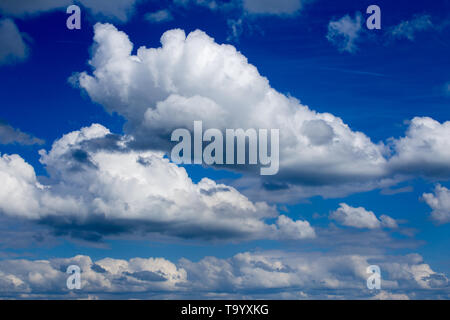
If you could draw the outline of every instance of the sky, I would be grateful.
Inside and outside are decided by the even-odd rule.
[[[0,298],[39,299],[225,299],[450,299],[450,108],[450,0],[423,1],[231,0],[115,0],[113,6],[106,0],[2,0],[0,10]],[[202,121],[203,129],[279,129],[279,171],[274,175],[260,175],[260,165],[180,164],[171,159],[171,132],[183,127],[193,134],[193,121]],[[68,265],[78,265],[81,270],[81,290],[66,287]],[[381,269],[381,289],[371,289],[366,285],[371,264]],[[380,10],[380,29],[367,28],[368,6],[377,5]],[[81,29],[68,29],[69,5],[79,6]]]

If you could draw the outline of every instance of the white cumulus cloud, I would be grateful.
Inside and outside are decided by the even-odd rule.
[[[424,193],[422,197],[429,206],[433,209],[431,215],[434,220],[439,223],[446,223],[450,222],[450,190],[438,184],[435,188],[434,193]]]
[[[280,129],[280,178],[290,179],[295,183],[301,183],[318,185],[365,181],[382,176],[385,172],[384,145],[375,144],[363,133],[353,131],[339,118],[327,113],[318,113],[303,105],[296,99],[282,94],[271,88],[267,79],[259,74],[256,68],[248,63],[247,59],[232,46],[218,44],[203,32],[197,30],[187,35],[180,29],[166,31],[161,38],[162,48],[139,48],[136,55],[131,54],[133,46],[127,35],[109,24],[96,24],[95,31],[96,49],[90,61],[94,73],[83,72],[77,75],[80,88],[87,91],[92,100],[104,106],[107,111],[121,113],[128,121],[125,129],[137,139],[133,143],[139,147],[155,147],[165,151],[170,150],[170,134],[174,129],[182,127],[192,129],[194,120],[202,120],[204,128],[217,128],[223,130],[227,128],[253,128]]]
[[[247,59],[231,45],[219,44],[202,31],[197,30],[187,35],[180,29],[169,30],[161,36],[161,47],[155,48],[140,47],[134,56],[132,43],[126,34],[109,24],[96,24],[94,40],[96,45],[90,62],[93,72],[81,72],[72,77],[79,86],[88,93],[92,100],[100,104],[109,112],[116,112],[128,119],[124,130],[135,138],[129,145],[139,149],[157,149],[167,153],[171,150],[170,133],[178,128],[192,129],[194,120],[202,120],[204,128],[217,128],[223,131],[228,128],[280,129],[280,169],[277,175],[265,178],[258,183],[250,182],[255,189],[248,192],[261,195],[268,190],[274,194],[281,190],[280,198],[316,195],[330,196],[352,192],[390,186],[412,174],[435,178],[448,176],[450,169],[447,123],[442,124],[430,118],[414,118],[411,122],[405,136],[387,141],[390,149],[383,142],[375,143],[362,132],[353,131],[343,120],[329,113],[319,113],[302,104],[295,98],[282,94],[271,87],[267,78],[260,75],[256,67],[248,63]],[[346,18],[333,25],[332,29],[348,31],[351,38],[360,31],[348,25],[349,21],[355,26],[359,24],[357,15],[355,19]],[[247,173],[256,172],[256,168],[233,166],[231,170],[241,170]]]
[[[277,217],[277,210],[263,202],[252,202],[233,188],[206,178],[194,184],[184,169],[172,163],[159,152],[129,150],[124,145],[127,138],[111,135],[108,129],[98,124],[72,132],[54,142],[50,151],[40,150],[41,160],[50,176],[45,184],[39,182],[33,168],[17,155],[3,155],[0,159],[0,175],[3,182],[0,187],[0,212],[9,216],[40,221],[72,236],[91,240],[104,235],[127,233],[147,233],[174,237],[208,239],[302,239],[315,237],[314,229],[305,221],[295,221],[281,215],[275,224],[265,224],[265,219]]]
[[[341,203],[339,208],[330,214],[330,218],[337,221],[344,226],[348,226],[357,228],[361,228],[374,229],[382,227],[393,228],[397,227],[396,221],[392,218],[386,215],[382,215],[379,220],[373,212],[369,211],[362,207],[352,207],[344,203]]]

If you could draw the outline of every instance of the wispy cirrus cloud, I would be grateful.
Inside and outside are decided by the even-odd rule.
[[[257,19],[267,17],[292,18],[298,16],[305,6],[316,0],[233,0],[229,1],[223,0],[173,0],[174,5],[164,10],[169,10],[175,12],[181,8],[187,10],[194,6],[200,6],[215,12],[221,11],[227,18],[228,34],[227,40],[233,42],[238,42],[240,37],[244,32],[248,32],[252,33]]]
[[[148,12],[145,16],[145,19],[150,22],[157,23],[172,21],[174,19],[172,15],[169,10],[165,9],[162,9],[157,11],[149,13]]]
[[[182,6],[186,8],[190,6],[202,6],[214,10],[220,10],[229,12],[234,11],[241,14],[245,13],[245,14],[258,16],[263,15],[269,15],[285,17],[291,16],[297,14],[302,9],[305,4],[312,2],[316,0],[233,0],[229,1],[219,0],[173,0],[174,5]]]
[[[291,15],[296,13],[301,10],[304,0],[243,0],[243,7],[245,11],[251,14],[276,15]]]
[[[388,31],[388,36],[394,39],[407,39],[411,41],[414,41],[417,33],[433,29],[436,29],[432,22],[430,15],[423,14],[414,16],[411,20],[406,20],[399,23],[398,25],[390,27]]]
[[[17,129],[5,122],[0,120],[0,144],[10,144],[33,145],[41,145],[45,143],[45,141],[23,132],[19,129]]]
[[[328,25],[328,32],[326,37],[331,43],[337,47],[339,51],[344,52],[355,53],[357,50],[357,42],[360,36],[361,31],[362,27],[362,16],[358,11],[352,19],[348,14],[339,19],[330,21]]]
[[[45,0],[41,1],[27,0],[15,1],[17,0],[4,0],[0,2],[0,12],[4,15],[10,17],[17,17],[21,18],[25,17],[36,16],[48,12],[59,10],[64,10],[71,4],[81,5],[88,10],[93,15],[111,19],[117,22],[126,22],[133,15],[135,6],[140,0],[118,0],[114,2],[114,6],[112,6],[110,1],[106,0]]]
[[[0,65],[12,64],[23,61],[27,59],[29,54],[29,48],[23,35],[19,30],[13,20],[6,18],[0,20]]]

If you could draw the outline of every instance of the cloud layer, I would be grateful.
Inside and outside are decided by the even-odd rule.
[[[96,49],[90,63],[94,70],[92,75],[85,72],[78,75],[79,86],[87,91],[92,100],[104,106],[107,111],[121,113],[128,121],[125,130],[135,137],[134,146],[141,148],[157,148],[165,151],[169,150],[170,134],[174,129],[182,127],[192,129],[194,120],[202,120],[205,128],[217,128],[221,130],[228,128],[280,128],[280,176],[307,184],[332,184],[338,182],[367,180],[383,175],[385,162],[383,155],[383,146],[372,143],[368,137],[361,133],[352,131],[341,119],[327,113],[318,113],[301,104],[296,99],[284,95],[271,88],[267,79],[261,76],[253,65],[232,46],[218,44],[204,33],[198,30],[186,36],[182,30],[167,31],[161,38],[162,48],[139,48],[136,55],[130,55],[133,47],[126,34],[107,24],[96,24],[95,32]]]
[[[96,24],[95,29],[95,50],[90,61],[93,71],[76,74],[71,78],[87,93],[93,101],[100,104],[109,112],[117,113],[128,119],[124,130],[135,138],[130,146],[139,149],[156,149],[169,153],[171,146],[170,133],[178,128],[192,129],[194,120],[203,120],[203,128],[217,128],[223,131],[227,128],[251,128],[280,129],[280,170],[278,174],[258,184],[267,190],[291,190],[291,194],[323,195],[328,196],[337,190],[327,190],[327,186],[342,185],[341,191],[368,190],[393,184],[404,176],[418,173],[426,177],[446,177],[450,167],[446,137],[448,124],[424,117],[412,119],[405,137],[390,139],[387,144],[374,142],[362,132],[353,131],[343,120],[331,114],[315,112],[295,99],[274,90],[269,83],[247,59],[232,46],[217,43],[202,31],[197,30],[186,36],[183,30],[176,29],[165,32],[161,38],[161,48],[138,47],[136,55],[132,55],[133,45],[127,35],[109,24]],[[256,172],[256,167],[226,167],[247,172]],[[429,152],[422,152],[425,147]]]
[[[0,260],[0,292],[8,297],[21,298],[57,297],[74,298],[107,298],[124,296],[138,298],[215,298],[264,298],[305,299],[318,298],[341,299],[343,295],[353,298],[371,299],[422,299],[432,295],[448,300],[448,280],[444,274],[437,273],[416,254],[401,256],[328,255],[302,254],[277,251],[273,252],[244,252],[227,259],[207,257],[195,262],[182,258],[177,264],[162,258],[137,258],[126,260],[107,258],[95,261],[87,256],[80,256],[47,260]],[[367,267],[376,262],[382,270],[382,291],[370,291],[366,289]],[[68,276],[65,272],[69,265],[78,265],[81,270],[81,290],[69,291],[66,287],[66,280]]]
[[[50,152],[40,150],[41,160],[50,176],[44,184],[39,182],[32,167],[17,155],[3,155],[0,159],[0,175],[3,182],[0,188],[0,211],[4,214],[18,218],[29,219],[52,226],[58,233],[94,241],[105,235],[129,233],[155,234],[161,236],[201,239],[225,239],[232,240],[255,239],[302,239],[315,237],[314,229],[305,221],[294,221],[285,216],[279,216],[275,209],[263,202],[252,202],[233,188],[206,178],[197,183],[193,183],[184,169],[172,163],[159,152],[130,150],[124,146],[127,138],[113,135],[103,126],[96,124],[65,135],[54,143]],[[268,224],[263,221],[277,217],[275,224]]]

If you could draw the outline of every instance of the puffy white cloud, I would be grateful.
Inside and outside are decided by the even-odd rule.
[[[6,18],[7,19],[0,19],[0,65],[9,64],[26,60],[28,56],[28,47],[22,35],[17,27],[14,22],[10,19]]]
[[[411,20],[403,21],[399,24],[390,28],[388,32],[389,36],[394,39],[398,39],[405,38],[411,41],[415,40],[416,33],[434,28],[433,24],[429,15],[422,14],[424,15],[418,15],[414,16]]]
[[[162,9],[157,11],[149,13],[148,12],[145,16],[145,19],[148,21],[157,23],[161,22],[165,22],[173,20],[173,17],[169,10],[165,9]]]
[[[434,220],[439,223],[446,223],[450,222],[450,190],[438,184],[435,188],[434,193],[424,193],[422,197],[425,201],[433,210],[431,215]]]
[[[35,173],[33,168],[28,164],[18,155],[3,155],[0,159],[0,175],[2,183],[0,185],[0,211],[7,214],[9,213],[18,216],[32,218],[39,209],[39,202],[38,197],[42,189],[44,189],[42,185],[38,183]]]
[[[94,262],[87,256],[79,255],[69,259],[60,258],[49,260],[0,260],[0,291],[3,295],[22,293],[32,294],[42,292],[50,294],[54,292],[60,295],[67,295],[69,291],[66,286],[66,280],[69,275],[66,272],[68,265],[78,265],[81,270],[81,290],[85,292],[100,292],[104,293],[127,292],[169,291],[175,289],[177,284],[187,280],[185,270],[178,268],[171,262],[161,258],[152,258],[146,259],[136,258],[128,260],[122,260],[107,258]]]
[[[448,299],[448,280],[445,275],[434,271],[418,255],[400,256],[326,255],[294,253],[278,251],[272,252],[244,252],[227,259],[207,257],[195,262],[183,258],[177,264],[162,258],[136,258],[125,260],[109,258],[93,261],[90,257],[81,255],[66,259],[62,258],[47,260],[0,260],[0,291],[3,297],[31,297],[43,294],[44,298],[52,295],[69,298],[79,298],[88,297],[109,298],[111,293],[118,297],[132,298],[147,297],[151,294],[168,295],[172,297],[211,297],[220,292],[222,297],[247,298],[282,297],[301,289],[301,298],[329,298],[340,296],[346,298],[403,299],[409,295],[418,299],[427,297]],[[375,261],[382,269],[382,292],[372,292],[366,289],[367,274],[365,269]],[[78,265],[81,270],[81,289],[71,293],[66,287],[66,280],[68,276],[65,272],[69,265]]]
[[[0,174],[3,183],[0,187],[0,211],[9,216],[37,220],[56,228],[57,232],[94,241],[104,235],[127,233],[150,233],[162,236],[209,239],[301,239],[315,237],[314,229],[305,221],[294,221],[282,215],[276,223],[269,225],[263,221],[278,216],[275,209],[263,202],[252,202],[233,188],[206,178],[197,183],[193,183],[183,168],[169,162],[161,152],[128,150],[125,146],[126,137],[113,136],[104,126],[96,124],[65,135],[54,143],[50,151],[40,150],[41,160],[51,176],[45,185],[38,182],[33,168],[17,155],[3,155],[0,159]]]
[[[394,154],[390,160],[389,165],[392,171],[407,174],[421,175],[436,178],[446,178],[450,177],[450,120],[442,123],[428,117],[416,117],[411,120],[405,136],[398,139],[392,139],[391,141]]]
[[[346,51],[350,53],[354,53],[357,49],[356,43],[360,35],[362,23],[362,16],[358,11],[353,19],[348,15],[346,15],[339,19],[330,21],[328,27],[327,39],[338,48],[340,52]]]
[[[395,219],[394,219],[389,216],[386,215],[382,215],[380,216],[381,226],[388,228],[397,228],[398,226],[398,225]]]
[[[441,124],[429,118],[413,118],[405,137],[390,140],[391,151],[382,143],[375,144],[363,133],[353,131],[339,118],[331,114],[315,112],[292,97],[283,95],[272,88],[269,83],[247,59],[232,46],[218,44],[199,29],[187,35],[180,29],[166,31],[161,38],[162,47],[156,48],[141,47],[132,55],[133,45],[126,34],[109,24],[96,24],[94,40],[96,44],[90,63],[93,68],[92,74],[82,72],[73,76],[79,86],[87,92],[93,101],[99,103],[109,112],[117,112],[128,120],[124,130],[135,138],[129,145],[139,149],[157,149],[168,152],[173,145],[170,141],[170,133],[177,128],[187,128],[192,130],[194,120],[203,120],[203,128],[217,128],[223,131],[227,128],[251,128],[280,129],[280,170],[277,175],[256,182],[246,194],[283,200],[316,195],[332,196],[343,195],[353,192],[388,187],[404,179],[407,175],[420,173],[428,177],[446,177],[450,170],[447,144],[448,140],[447,123]],[[256,172],[256,167],[222,166],[234,170],[241,170],[247,173]]]
[[[308,221],[300,221],[302,220],[294,221],[288,217],[281,214],[278,218],[277,223],[278,229],[279,227],[280,238],[289,240],[290,239],[296,239],[296,240],[308,238],[312,238],[316,237],[314,229],[310,225]]]
[[[392,228],[396,228],[398,225],[394,219],[386,215],[382,215],[379,220],[373,212],[369,211],[362,207],[352,207],[344,203],[341,203],[339,208],[330,214],[330,218],[337,221],[344,226],[348,226],[358,228],[363,228],[374,229],[382,227]]]
[[[342,292],[346,290],[353,291],[348,295],[365,296],[370,296],[366,287],[367,274],[366,269],[375,260],[383,272],[382,287],[389,290],[401,290],[425,289],[446,288],[448,281],[445,275],[434,272],[430,267],[419,259],[415,261],[411,256],[399,257],[350,255],[327,255],[278,252],[264,252],[256,253],[244,252],[236,255],[229,259],[219,259],[212,257],[205,258],[195,263],[182,259],[179,264],[187,271],[192,290],[246,290],[250,291],[266,289],[291,289],[300,288],[310,294],[315,290],[338,290]],[[431,284],[432,279],[440,279],[439,283]]]
[[[445,274],[434,272],[428,264],[424,263],[422,257],[417,254],[409,254],[404,261],[393,261],[390,263],[385,263],[381,264],[383,271],[388,274],[390,279],[395,282],[406,281],[414,282],[417,287],[423,289],[443,288],[447,289],[449,285],[449,281]]]
[[[32,136],[28,134],[23,132],[19,129],[15,129],[10,125],[0,120],[0,144],[11,144],[16,143],[24,145],[28,145],[39,144],[39,145],[44,144],[43,140]]]
[[[256,68],[232,46],[218,44],[203,32],[198,30],[187,35],[181,30],[166,31],[161,38],[162,48],[139,48],[136,55],[131,55],[133,46],[127,35],[108,24],[96,24],[94,38],[96,49],[90,61],[93,71],[92,75],[85,72],[77,75],[79,86],[87,91],[92,100],[104,106],[107,111],[121,113],[128,121],[125,130],[136,138],[133,145],[140,148],[155,147],[165,151],[170,148],[170,134],[175,128],[185,127],[191,129],[194,120],[203,120],[203,128],[217,128],[223,130],[227,128],[255,128],[280,129],[280,173],[275,177],[295,184],[330,185],[348,182],[356,183],[381,177],[385,172],[384,145],[372,143],[370,139],[362,133],[353,131],[339,118],[327,113],[318,113],[301,104],[294,98],[286,96],[271,88],[267,79],[259,74]]]

